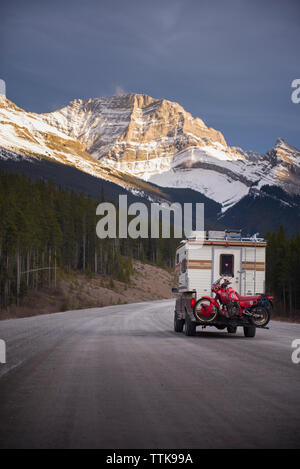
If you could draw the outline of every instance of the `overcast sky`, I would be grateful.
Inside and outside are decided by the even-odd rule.
[[[119,92],[136,92],[176,101],[195,116],[201,117],[207,124],[222,131],[229,144],[262,152],[272,147],[279,136],[300,149],[300,104],[292,104],[291,97],[293,80],[300,77],[300,0],[294,0],[150,0],[0,0],[0,77],[6,81],[7,97],[26,110],[46,112],[62,107],[74,98],[85,98],[112,95]]]

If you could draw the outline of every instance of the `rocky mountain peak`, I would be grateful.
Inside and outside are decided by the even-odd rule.
[[[274,147],[274,148],[267,152],[266,155],[269,156],[274,159],[293,164],[300,156],[300,150],[291,145],[282,138],[278,138]]]
[[[276,140],[275,147],[283,146],[287,144],[286,143],[284,139],[283,138],[279,138]]]
[[[9,109],[14,110],[20,112],[25,112],[24,110],[17,106],[17,105],[7,98],[5,94],[0,94],[0,108],[4,109]]]
[[[63,163],[73,165],[87,172],[101,174],[108,169],[124,175],[124,180],[130,176],[152,182],[160,186],[193,189],[222,204],[224,211],[231,207],[254,187],[259,191],[263,185],[277,185],[290,192],[300,193],[300,151],[290,145],[282,138],[278,139],[273,149],[264,155],[229,146],[221,132],[207,126],[203,120],[193,116],[177,103],[164,99],[154,98],[145,94],[132,93],[123,95],[86,99],[75,99],[66,106],[54,112],[43,114],[29,113],[19,108],[2,95],[0,102],[0,148],[26,155],[50,158]]]

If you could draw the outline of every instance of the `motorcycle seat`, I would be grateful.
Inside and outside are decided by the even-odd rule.
[[[238,295],[239,299],[239,301],[255,301],[259,299],[260,297],[260,295],[246,296],[244,296]]]

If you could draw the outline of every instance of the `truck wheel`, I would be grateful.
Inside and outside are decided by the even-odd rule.
[[[174,316],[174,331],[178,333],[182,332],[183,330],[184,324],[184,320],[180,319],[177,318],[177,315],[175,311]]]
[[[235,334],[237,331],[237,327],[235,326],[228,326],[227,329],[228,333],[231,334]]]
[[[254,326],[250,326],[248,327],[244,327],[244,333],[245,337],[251,338],[255,337],[256,333],[256,327]]]
[[[195,336],[196,334],[196,324],[190,321],[190,319],[186,318],[186,320],[184,322],[184,332],[186,336]]]

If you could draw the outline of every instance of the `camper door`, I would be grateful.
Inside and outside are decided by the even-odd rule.
[[[232,286],[236,291],[240,292],[240,283],[241,259],[241,255],[240,248],[228,247],[214,247],[214,260],[213,281],[217,280],[220,276],[226,276],[232,282]]]

